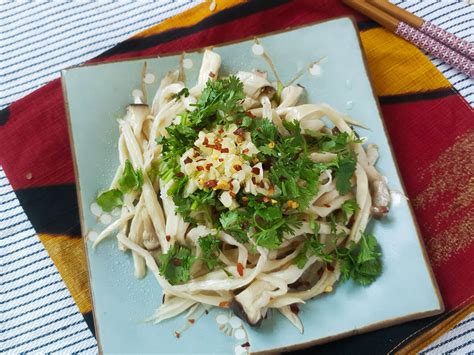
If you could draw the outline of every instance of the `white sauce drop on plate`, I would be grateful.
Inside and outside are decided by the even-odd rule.
[[[87,239],[93,242],[96,240],[99,235],[98,232],[94,231],[90,231],[87,235]]]
[[[322,72],[322,71],[321,67],[317,64],[313,64],[309,69],[311,75],[316,76],[320,76]]]
[[[220,325],[226,324],[227,323],[229,319],[227,315],[223,314],[219,314],[216,318],[216,322]]]
[[[237,345],[234,350],[235,351],[235,355],[240,355],[247,354],[247,349],[241,346],[242,345]]]
[[[257,43],[254,43],[252,47],[252,52],[256,55],[260,56],[264,54],[264,50],[263,46]]]
[[[146,73],[146,75],[145,75],[143,80],[146,84],[150,84],[154,83],[155,79],[155,75],[151,73]]]
[[[235,329],[235,328],[239,328],[242,324],[242,323],[241,319],[233,315],[229,321],[230,326]]]
[[[346,103],[346,107],[349,111],[350,110],[353,108],[354,104],[354,102],[352,101],[347,101]]]
[[[183,61],[183,67],[186,69],[191,69],[193,66],[193,61],[191,59],[187,58],[186,57]]]
[[[351,88],[352,90],[352,83],[349,79],[347,80],[346,81],[346,88],[350,90]]]
[[[234,337],[239,340],[242,340],[246,338],[246,334],[244,330],[240,328],[241,329],[237,329],[234,334]]]
[[[105,213],[101,215],[99,219],[100,223],[107,225],[111,223],[112,221],[112,216],[110,214],[106,213]]]
[[[102,208],[95,202],[91,204],[90,209],[93,215],[96,215],[94,216],[99,217],[103,212]]]

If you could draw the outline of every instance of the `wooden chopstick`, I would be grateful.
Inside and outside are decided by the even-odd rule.
[[[382,25],[382,26],[403,38],[423,50],[431,54],[464,73],[473,79],[474,76],[474,62],[442,43],[434,39],[406,23],[389,14],[366,1],[360,0],[342,0],[345,4],[353,8]]]
[[[386,0],[366,0],[371,4],[377,7],[381,10],[417,29],[449,47],[450,47],[472,60],[474,57],[474,44],[460,38],[446,31],[434,24],[428,21],[426,21],[395,5]]]

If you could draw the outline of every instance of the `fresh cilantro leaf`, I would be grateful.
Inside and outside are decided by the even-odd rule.
[[[182,96],[187,97],[189,96],[189,92],[188,88],[183,88],[183,89],[178,92],[178,93],[173,96],[173,98],[177,100],[181,98]]]
[[[183,246],[174,245],[169,249],[168,253],[162,254],[160,257],[160,267],[159,265],[160,274],[166,278],[172,285],[181,284],[189,281],[190,277],[190,270],[196,258],[192,255],[191,250]]]
[[[308,258],[306,254],[307,250],[306,248],[303,248],[303,250],[299,252],[297,256],[293,259],[293,263],[300,269],[303,269],[308,261]]]
[[[355,171],[356,165],[356,159],[351,155],[339,155],[337,159],[338,159],[338,167],[335,173],[336,183],[336,188],[341,195],[346,195],[350,191],[351,187],[351,179]]]
[[[97,197],[96,201],[103,211],[109,212],[113,210],[113,209],[117,207],[121,207],[123,204],[123,193],[118,189],[111,189],[113,190],[109,190],[102,193]]]
[[[258,245],[269,249],[274,249],[278,247],[281,243],[282,241],[282,236],[274,229],[268,229],[270,230],[265,230],[255,233],[253,237]]]
[[[343,280],[351,279],[355,282],[362,285],[369,285],[375,281],[382,271],[382,264],[380,247],[375,237],[369,234],[362,234],[362,235],[359,245],[352,243],[346,248],[341,248],[337,249],[337,255],[341,262],[341,272]]]
[[[359,210],[359,207],[355,199],[351,199],[344,202],[341,208],[345,215],[345,220],[347,220],[348,216],[353,214]]]
[[[141,170],[135,170],[129,160],[126,160],[124,170],[121,177],[118,182],[120,187],[120,190],[124,193],[126,193],[134,190],[138,190],[142,187],[143,183],[143,174]]]
[[[209,269],[209,270],[213,270],[219,263],[220,246],[221,240],[215,235],[209,234],[198,239],[198,243],[200,247],[202,252],[201,259],[205,262]]]
[[[239,210],[232,210],[220,214],[219,222],[221,226],[224,231],[232,236],[238,241],[244,243],[248,241],[247,232],[248,226],[246,229],[244,225],[248,225],[248,221],[249,216],[247,215],[245,211]]]

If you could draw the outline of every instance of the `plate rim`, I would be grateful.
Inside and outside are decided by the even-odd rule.
[[[81,230],[88,274],[89,288],[88,292],[90,297],[97,344],[100,354],[104,354],[100,338],[100,331],[95,312],[96,312],[93,295],[89,254],[85,232],[85,225],[78,165],[77,167],[76,150],[72,130],[72,124],[65,76],[68,71],[110,64],[140,61],[151,59],[157,59],[185,54],[200,53],[207,49],[218,48],[247,41],[256,38],[263,38],[283,33],[334,21],[345,19],[349,20],[355,33],[365,72],[370,85],[370,90],[378,111],[378,118],[381,122],[384,134],[386,138],[403,195],[407,196],[406,188],[398,164],[391,140],[383,116],[379,100],[374,90],[373,77],[368,68],[368,61],[362,45],[360,33],[353,15],[341,16],[313,22],[298,26],[290,27],[257,35],[249,36],[235,40],[220,43],[213,45],[195,48],[189,51],[177,51],[166,53],[162,55],[146,56],[134,58],[113,60],[102,62],[86,63],[73,66],[61,70],[61,83],[68,129],[70,147],[72,156]],[[440,314],[445,311],[445,306],[439,290],[439,286],[430,263],[425,244],[410,200],[408,200],[407,205],[411,219],[415,228],[415,233],[419,243],[424,264],[427,271],[438,302],[438,307],[432,310],[412,313],[406,315],[377,322],[348,331],[301,343],[290,344],[286,346],[271,348],[259,351],[253,351],[250,347],[250,354],[261,355],[269,352],[292,351],[327,343],[351,336],[361,334],[395,325]]]

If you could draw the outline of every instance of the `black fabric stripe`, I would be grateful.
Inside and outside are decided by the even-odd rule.
[[[432,100],[445,97],[457,94],[455,90],[451,88],[445,89],[421,93],[405,94],[386,96],[379,96],[379,100],[381,104],[397,104],[402,103],[419,101],[426,100]]]
[[[376,22],[371,20],[364,20],[366,21],[361,21],[357,22],[357,26],[359,30],[360,31],[364,31],[369,30],[374,28],[378,28],[382,27]]]
[[[92,312],[86,312],[88,313],[83,313],[82,315],[87,325],[94,337],[96,337],[95,328],[95,326]]]
[[[0,126],[5,125],[7,122],[10,116],[10,111],[8,107],[1,110],[0,111]]]
[[[254,0],[249,1],[221,11],[211,16],[207,17],[200,22],[192,26],[173,29],[154,35],[143,38],[130,39],[119,44],[98,56],[97,58],[105,58],[114,55],[144,50],[153,47],[157,45],[175,40],[234,20],[248,16],[252,14],[273,8],[289,2],[291,0],[274,0],[270,1]]]
[[[33,226],[38,233],[59,234],[66,234],[72,236],[81,236],[78,207],[76,193],[76,189],[74,184],[67,184],[65,185],[58,185],[21,189],[15,191],[20,203]]]
[[[377,355],[393,354],[396,346],[420,329],[424,327],[428,330],[438,324],[447,317],[448,313],[446,313],[441,316],[439,315],[419,320],[413,321],[372,332],[367,333],[342,339],[329,343],[298,351],[291,352],[291,354],[298,355],[308,354],[325,355],[341,354],[362,355],[370,354]]]

